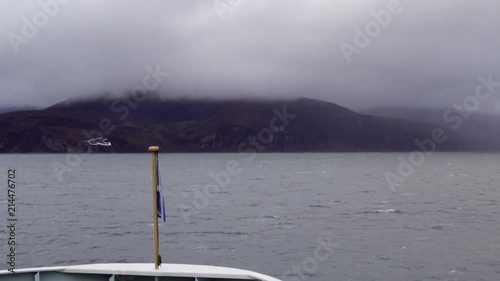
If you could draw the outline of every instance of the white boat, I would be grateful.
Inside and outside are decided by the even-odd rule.
[[[163,264],[160,268],[156,270],[153,263],[117,263],[115,264],[96,264],[65,266],[19,269],[12,273],[7,270],[0,271],[0,281],[95,281],[202,281],[223,281],[246,280],[275,281],[281,281],[275,278],[251,271],[225,267],[201,265],[175,264]]]
[[[121,263],[99,264],[47,267],[20,269],[13,269],[0,271],[0,281],[112,281],[224,281],[247,280],[274,281],[281,281],[275,278],[251,271],[225,267],[202,265],[176,264],[161,264],[161,256],[159,255],[158,230],[158,217],[162,217],[165,221],[165,213],[163,200],[158,200],[157,196],[163,197],[159,174],[158,147],[150,147],[149,150],[153,155],[152,162],[153,196],[154,250],[155,263]]]

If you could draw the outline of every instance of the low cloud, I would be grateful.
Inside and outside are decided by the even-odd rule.
[[[163,70],[170,73],[169,80],[158,90],[167,96],[254,97],[307,97],[323,99],[356,109],[382,105],[433,106],[449,106],[474,92],[477,76],[491,74],[500,81],[500,59],[498,34],[500,3],[493,1],[442,0],[400,1],[403,10],[392,19],[360,54],[355,54],[351,63],[347,62],[339,45],[343,42],[353,42],[356,28],[362,28],[373,19],[373,13],[385,9],[390,1],[341,1],[323,0],[273,1],[259,0],[223,1],[232,8],[225,11],[222,19],[213,1],[192,0],[162,1],[146,0],[114,1],[82,0],[61,1],[59,9],[37,33],[25,43],[19,44],[17,53],[8,35],[13,33],[23,37],[24,18],[30,21],[51,0],[0,2],[0,60],[0,106],[47,106],[65,99],[105,92],[119,92],[129,90],[140,83],[146,66],[159,64]],[[499,99],[492,99],[492,108]]]

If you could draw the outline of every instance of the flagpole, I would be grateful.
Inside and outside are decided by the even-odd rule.
[[[158,217],[157,194],[158,179],[157,168],[157,161],[158,157],[159,147],[155,146],[151,146],[148,150],[152,153],[152,168],[153,190],[153,206],[154,236],[154,252],[155,270],[159,269],[159,240],[158,221]]]

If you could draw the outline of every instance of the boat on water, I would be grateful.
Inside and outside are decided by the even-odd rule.
[[[96,264],[65,266],[18,269],[13,273],[7,270],[0,271],[0,281],[92,281],[180,281],[219,281],[242,280],[281,281],[278,279],[258,273],[250,271],[225,267],[202,265],[174,264],[164,264],[158,269],[155,268],[153,263],[117,263],[115,264]]]
[[[161,255],[159,255],[158,217],[166,221],[165,206],[163,200],[163,194],[160,177],[158,156],[159,148],[154,145],[148,149],[152,154],[153,203],[154,223],[154,263],[120,263],[94,264],[17,269],[13,268],[0,271],[0,281],[113,281],[224,281],[247,280],[274,281],[281,281],[275,278],[251,271],[233,268],[205,265],[175,264],[161,264]]]

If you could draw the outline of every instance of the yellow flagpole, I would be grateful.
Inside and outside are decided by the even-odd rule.
[[[154,224],[154,253],[155,269],[159,269],[159,242],[158,219],[157,195],[158,178],[157,171],[157,162],[159,147],[155,146],[149,147],[149,151],[152,152],[152,167],[153,189],[153,208],[154,214],[153,212]]]

